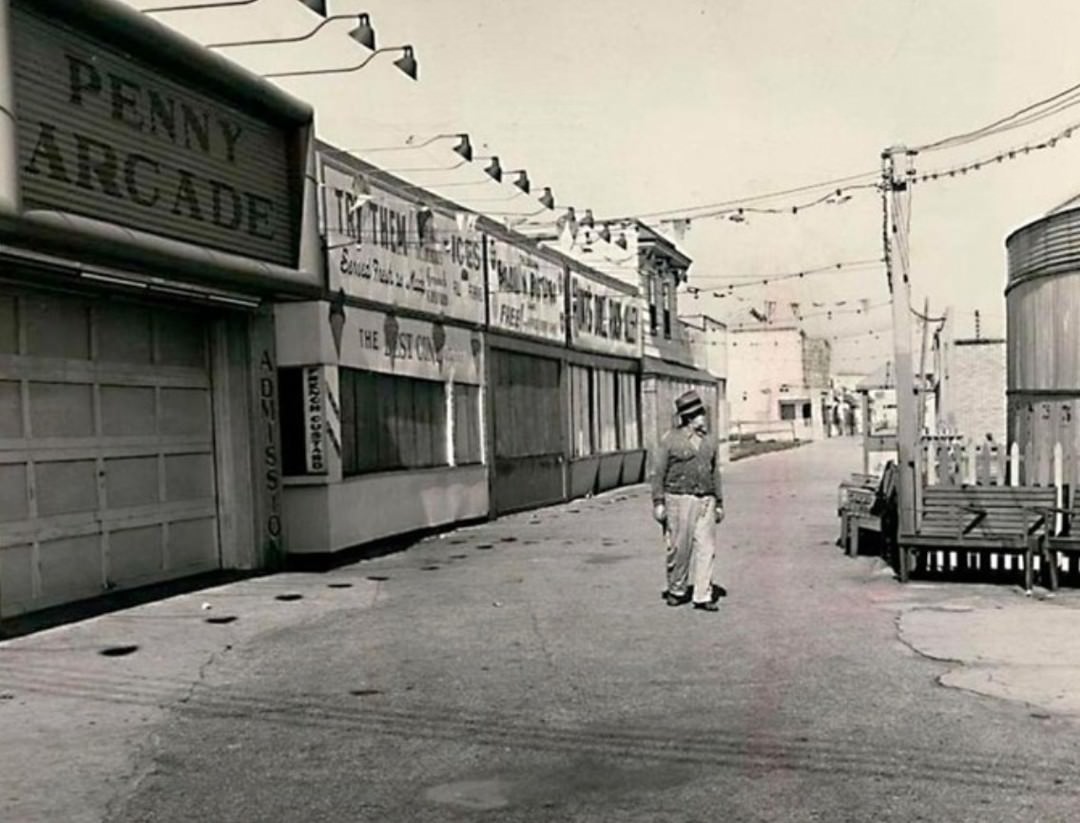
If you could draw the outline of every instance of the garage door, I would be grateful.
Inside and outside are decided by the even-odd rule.
[[[220,566],[216,510],[208,322],[190,311],[110,299],[0,290],[0,614],[7,616],[117,590],[214,569]]]

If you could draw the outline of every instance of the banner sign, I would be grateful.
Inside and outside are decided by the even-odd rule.
[[[332,292],[342,288],[350,296],[480,325],[485,321],[482,236],[469,221],[461,221],[379,188],[376,182],[323,156],[321,165],[324,188],[324,230],[327,246],[329,285]]]
[[[565,292],[566,272],[562,266],[503,241],[488,237],[486,241],[486,261],[490,311],[490,327],[555,342],[566,343]]]
[[[577,271],[571,271],[570,278],[572,316],[570,325],[571,331],[571,345],[578,349],[612,355],[637,358],[641,357],[640,320],[640,299],[636,293],[631,293],[632,287],[619,288],[597,281]]]
[[[84,31],[76,31],[21,4],[12,5],[13,74],[16,98],[19,176],[24,210],[51,210],[83,216],[290,267],[296,264],[296,239],[299,223],[290,193],[300,178],[289,158],[289,131],[189,86],[175,67],[163,71]]]
[[[354,307],[345,307],[340,366],[431,380],[451,380],[455,382],[479,385],[483,383],[483,340],[480,331],[445,325],[439,320],[422,320]]]
[[[307,366],[302,369],[302,374],[304,401],[304,421],[306,464],[306,473],[311,474],[327,474],[327,432],[324,394],[325,370],[323,366]]]

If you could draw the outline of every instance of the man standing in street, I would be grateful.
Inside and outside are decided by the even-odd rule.
[[[670,607],[693,601],[694,608],[709,611],[718,611],[713,595],[713,573],[715,549],[714,528],[724,517],[722,486],[716,435],[709,432],[705,407],[697,393],[691,390],[679,396],[675,402],[678,425],[663,437],[653,459],[652,476],[652,495],[655,519],[663,526],[666,546],[667,589],[663,596]]]

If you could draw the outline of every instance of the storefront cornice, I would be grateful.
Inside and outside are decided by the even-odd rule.
[[[429,322],[441,322],[445,325],[471,330],[485,331],[485,323],[474,323],[467,320],[434,313],[430,313],[371,300],[346,294],[343,302],[347,306],[375,311],[385,314],[391,314],[401,318],[406,318]],[[329,301],[339,299],[337,295],[329,291],[324,290],[319,296],[322,301]]]
[[[310,105],[287,93],[271,83],[117,0],[34,0],[26,5],[38,13],[45,13],[73,28],[96,32],[152,65],[172,69],[181,76],[189,78],[198,86],[254,114],[260,114],[276,121],[297,124],[311,123],[315,112]]]
[[[391,193],[451,217],[462,212],[476,215],[476,229],[491,237],[505,242],[555,264],[566,267],[572,263],[572,259],[526,235],[516,232],[484,214],[396,176],[363,159],[322,141],[317,141],[317,152],[336,163],[366,176],[377,186],[384,187]]]
[[[0,215],[0,237],[10,243],[13,250],[28,245],[43,252],[56,254],[70,270],[78,271],[88,266],[115,267],[119,270],[136,270],[142,277],[151,274],[164,281],[172,280],[230,287],[244,292],[270,296],[285,294],[292,298],[303,297],[315,298],[323,294],[321,274],[297,270],[183,242],[72,214],[50,211],[29,211],[19,215]]]

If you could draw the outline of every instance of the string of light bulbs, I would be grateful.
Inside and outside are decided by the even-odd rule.
[[[980,160],[957,166],[939,169],[912,176],[910,180],[913,184],[937,181],[945,177],[954,178],[958,175],[962,175],[981,170],[993,164],[999,164],[1007,160],[1014,160],[1037,151],[1042,151],[1054,148],[1062,141],[1069,139],[1080,129],[1080,122],[1076,122],[1048,137],[1036,142],[1015,146],[984,157]]]
[[[885,262],[881,258],[850,261],[841,261],[825,266],[800,271],[756,277],[752,282],[743,281],[729,283],[721,288],[727,291],[710,288],[704,288],[687,284],[684,288],[688,294],[695,295],[710,293],[714,296],[723,298],[736,289],[755,288],[773,283],[827,274],[832,274],[843,271],[852,271],[870,268],[876,268]]]

